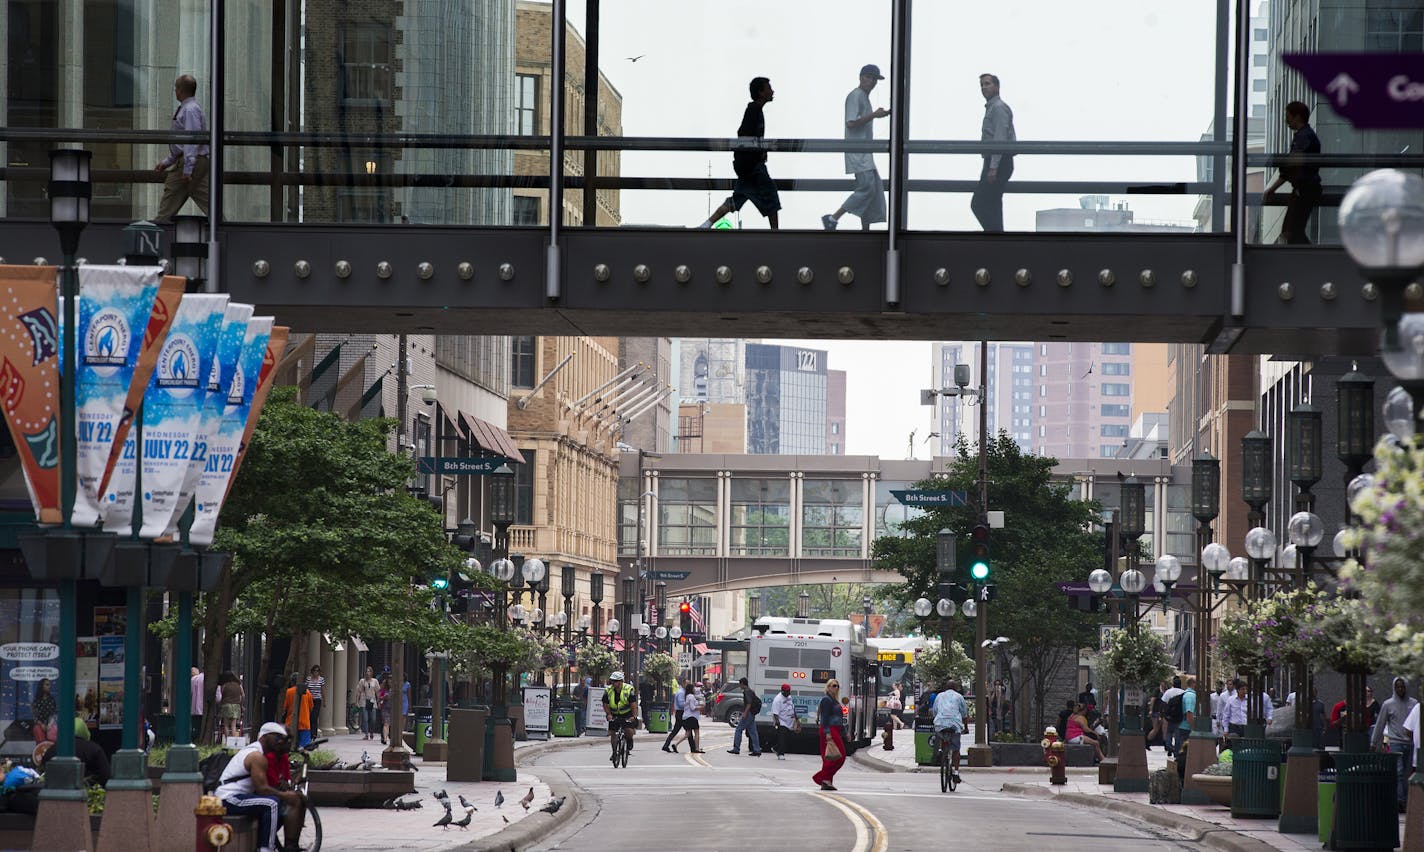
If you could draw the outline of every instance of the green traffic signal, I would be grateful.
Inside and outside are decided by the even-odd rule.
[[[976,582],[982,583],[988,580],[990,572],[989,526],[983,525],[976,525],[971,534],[970,557],[970,576]]]
[[[437,577],[431,581],[431,587],[438,591],[444,591],[450,586],[449,581],[447,577]]]

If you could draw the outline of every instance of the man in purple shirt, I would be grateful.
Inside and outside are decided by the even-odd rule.
[[[208,184],[209,148],[207,144],[169,144],[169,155],[155,165],[154,170],[167,173],[160,208],[155,218],[158,222],[170,221],[190,197],[204,214],[208,213],[209,188]],[[175,131],[206,131],[208,127],[202,108],[196,100],[197,82],[193,76],[184,74],[175,79],[175,97],[179,102],[170,130]]]

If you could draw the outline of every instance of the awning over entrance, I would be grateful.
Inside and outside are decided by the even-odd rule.
[[[460,419],[465,427],[466,435],[472,450],[477,448],[491,454],[500,455],[513,462],[522,464],[526,461],[506,430],[463,411],[459,411]]]

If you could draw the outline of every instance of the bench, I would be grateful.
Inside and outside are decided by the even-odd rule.
[[[308,776],[308,795],[314,805],[321,806],[364,808],[380,807],[388,800],[414,792],[414,771],[392,770],[310,770]]]
[[[1098,783],[1101,785],[1111,785],[1115,783],[1118,765],[1118,758],[1105,758],[1098,766]]]

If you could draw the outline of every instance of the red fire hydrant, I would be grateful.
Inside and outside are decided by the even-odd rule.
[[[893,742],[894,736],[894,721],[893,716],[885,722],[883,730],[883,750],[894,750],[894,746]],[[891,711],[892,715],[896,711]]]
[[[1067,780],[1066,775],[1066,748],[1064,743],[1058,739],[1058,734],[1055,727],[1049,725],[1046,729],[1041,745],[1044,750],[1046,764],[1050,770],[1050,783],[1056,785],[1065,785]]]
[[[206,795],[201,797],[199,803],[195,809],[196,825],[196,852],[212,852],[223,849],[232,841],[233,833],[231,825],[224,821],[226,812],[221,800],[214,796]]]

